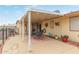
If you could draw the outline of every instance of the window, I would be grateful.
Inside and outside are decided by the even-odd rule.
[[[70,30],[79,31],[79,17],[73,17],[75,18],[70,18]]]

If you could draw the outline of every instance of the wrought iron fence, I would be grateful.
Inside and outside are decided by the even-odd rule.
[[[5,40],[9,37],[13,35],[15,35],[15,29],[7,28],[8,27],[4,28],[1,28],[0,31],[0,44],[4,44]]]

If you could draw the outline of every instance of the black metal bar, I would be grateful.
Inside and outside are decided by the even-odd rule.
[[[8,28],[9,32],[9,36],[10,38],[11,34],[10,28]]]
[[[6,28],[6,40],[7,38],[7,26]]]
[[[4,45],[4,29],[3,27],[2,34],[2,38],[3,36],[2,42]]]

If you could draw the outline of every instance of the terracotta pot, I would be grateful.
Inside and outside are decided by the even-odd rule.
[[[68,42],[68,38],[63,38],[62,41],[64,42]]]

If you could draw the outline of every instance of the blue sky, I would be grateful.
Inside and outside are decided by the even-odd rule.
[[[50,11],[60,10],[61,13],[67,13],[73,11],[78,11],[79,9],[79,5],[31,5],[33,6],[29,5],[0,5],[0,25],[5,24],[12,24],[16,23],[16,21],[22,17],[27,11],[28,9],[32,7],[33,8],[45,10]]]

